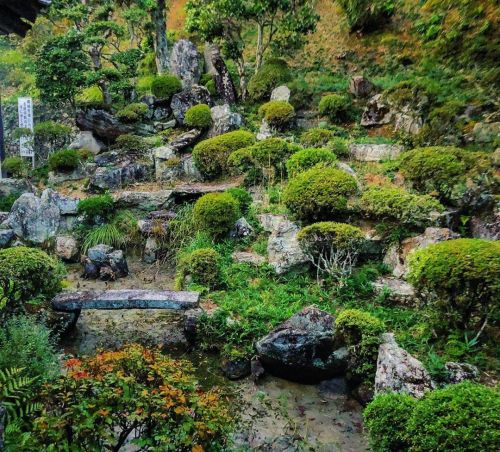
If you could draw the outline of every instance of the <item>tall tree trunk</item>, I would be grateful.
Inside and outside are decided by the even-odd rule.
[[[257,24],[257,34],[258,32],[257,41],[256,62],[255,73],[259,70],[262,65],[263,59],[263,48],[264,34],[263,27],[261,24]]]
[[[245,64],[243,60],[241,59],[236,62],[237,67],[238,75],[240,79],[240,96],[243,101],[246,100],[247,94],[247,83],[245,71]]]
[[[157,0],[157,5],[152,12],[152,21],[154,25],[155,32],[154,43],[155,56],[158,74],[162,74],[169,71],[169,67],[168,50],[166,16],[166,0]]]

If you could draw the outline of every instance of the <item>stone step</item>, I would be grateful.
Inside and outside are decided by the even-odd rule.
[[[77,312],[90,309],[99,310],[136,309],[163,309],[184,311],[198,308],[200,295],[198,292],[166,291],[142,290],[91,290],[87,291],[69,291],[63,292],[55,297],[52,301],[53,310],[65,312]]]

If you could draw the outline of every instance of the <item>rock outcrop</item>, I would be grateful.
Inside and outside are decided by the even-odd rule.
[[[234,113],[232,112],[229,104],[223,104],[225,105],[216,106],[211,108],[211,112],[212,120],[213,124],[208,133],[208,137],[212,137],[224,134],[229,132],[240,128],[243,122],[241,115],[238,113]]]
[[[268,259],[269,263],[274,269],[277,274],[282,274],[300,266],[307,267],[308,260],[300,248],[297,238],[298,233],[300,229],[296,224],[288,220],[284,220],[277,223],[268,241]]]
[[[272,91],[271,96],[271,101],[277,100],[278,101],[284,101],[288,102],[290,100],[291,92],[289,88],[285,85],[282,85],[277,87]]]
[[[124,277],[128,275],[128,266],[123,251],[117,250],[110,246],[102,244],[93,247],[88,250],[87,255],[83,260],[84,272],[84,277],[90,279],[113,280]]]
[[[394,160],[400,155],[403,150],[403,146],[392,144],[359,144],[353,143],[349,145],[349,151],[353,160],[364,161],[371,161]]]
[[[99,154],[105,147],[103,143],[96,139],[91,131],[80,131],[69,145],[69,149],[86,150],[90,151],[94,155]]]
[[[172,97],[171,106],[173,114],[179,125],[184,125],[184,116],[188,109],[199,104],[206,104],[210,106],[213,104],[208,89],[202,86],[194,85],[192,87],[185,89],[179,93],[176,94]]]
[[[183,88],[189,88],[199,82],[201,75],[200,57],[195,44],[189,40],[181,39],[174,44],[172,51],[170,63],[170,68],[172,73],[181,79]]]
[[[113,196],[114,201],[117,207],[147,211],[155,210],[155,211],[163,209],[169,204],[172,192],[172,190],[160,190],[158,191],[125,191],[117,193]]]
[[[91,108],[90,109],[82,110],[77,113],[76,124],[79,129],[83,131],[89,131],[93,133],[93,135],[106,142],[114,142],[119,136],[124,134],[133,133],[134,129],[133,125],[121,123],[117,118],[107,111]]]
[[[366,97],[372,93],[373,89],[373,84],[367,79],[363,76],[354,76],[350,79],[349,86],[349,92],[356,97]]]
[[[209,43],[205,43],[205,48],[204,55],[208,74],[209,73],[213,76],[215,83],[217,92],[219,96],[223,101],[225,103],[230,105],[236,103],[237,97],[237,93],[229,72],[223,58],[221,56],[219,47],[215,44]]]
[[[58,257],[67,262],[77,262],[79,253],[79,248],[78,244],[76,240],[73,236],[57,236],[55,242],[55,252]]]

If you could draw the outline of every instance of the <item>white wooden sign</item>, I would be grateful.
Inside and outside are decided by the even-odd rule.
[[[27,97],[18,98],[18,105],[19,127],[28,129],[33,132],[34,125],[33,120],[33,103],[31,98]],[[20,137],[20,155],[24,157],[30,157],[34,159],[34,153],[33,140],[31,136]]]

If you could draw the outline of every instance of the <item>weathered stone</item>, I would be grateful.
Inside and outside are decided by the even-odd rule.
[[[273,137],[273,131],[268,122],[264,119],[262,119],[261,125],[258,133],[256,137],[257,141],[262,141],[267,139]]]
[[[403,146],[392,144],[359,144],[353,143],[349,145],[349,151],[353,160],[364,161],[371,161],[394,160],[400,155],[403,150]]]
[[[109,262],[109,254],[113,251],[113,247],[103,244],[99,244],[89,249],[87,253],[87,257],[96,265],[101,265],[105,264]]]
[[[354,76],[350,79],[349,86],[349,92],[356,97],[366,97],[372,92],[373,88],[373,84],[367,79],[363,76]]]
[[[208,133],[208,137],[212,137],[227,133],[231,131],[239,129],[241,126],[243,121],[240,114],[231,112],[230,104],[223,104],[225,105],[216,106],[211,108],[212,125]]]
[[[221,366],[223,372],[226,377],[231,380],[238,380],[250,375],[251,371],[251,365],[249,359],[239,359],[227,360],[227,359],[222,361]]]
[[[278,225],[282,222],[286,221],[288,219],[287,215],[283,214],[259,214],[257,217],[264,231],[268,232],[272,232],[277,229]]]
[[[122,250],[115,250],[108,255],[109,260],[109,264],[112,270],[114,275],[113,279],[117,278],[121,278],[127,276],[129,272],[128,265]]]
[[[143,261],[148,264],[153,264],[157,259],[157,253],[159,249],[158,240],[154,237],[148,237],[145,246],[143,256]]]
[[[233,261],[237,263],[246,263],[254,266],[258,266],[263,265],[266,261],[265,257],[253,252],[233,252],[232,257]]]
[[[484,214],[480,216],[476,216],[471,218],[470,222],[470,226],[472,237],[477,238],[491,240],[500,240],[500,203],[497,203],[493,210]]]
[[[172,190],[161,190],[157,191],[149,191],[145,192],[133,191],[125,191],[116,193],[112,196],[117,207],[131,209],[129,208],[144,210],[144,211],[159,210],[163,209],[170,204]]]
[[[61,194],[56,191],[48,189],[44,192],[48,199],[49,203],[56,205],[59,209],[61,215],[77,215],[78,211],[78,207],[79,199],[66,196]]]
[[[55,252],[57,256],[65,261],[70,262],[76,262],[78,258],[79,250],[78,244],[75,238],[71,236],[57,236],[55,242]]]
[[[207,72],[211,74],[214,78],[217,92],[219,96],[225,103],[230,104],[236,103],[237,95],[232,79],[222,56],[221,56],[219,47],[215,44],[209,43],[205,43],[204,55],[207,68]]]
[[[239,182],[225,182],[216,184],[204,183],[189,183],[176,185],[172,192],[172,197],[177,205],[183,202],[195,200],[207,193],[223,192],[231,188],[239,187]]]
[[[450,384],[457,384],[461,382],[466,380],[470,380],[474,381],[479,378],[479,371],[477,367],[468,363],[446,362],[444,367],[446,372],[446,382]]]
[[[99,154],[106,146],[100,141],[96,139],[91,131],[80,131],[76,136],[69,146],[70,149],[85,150],[89,151],[95,155]]]
[[[19,196],[24,193],[31,192],[31,190],[26,180],[22,179],[6,178],[2,178],[4,179],[0,179],[0,196],[7,197],[13,195]]]
[[[385,295],[388,300],[396,304],[407,306],[414,306],[417,302],[414,287],[406,281],[400,279],[388,277],[380,277],[373,283],[373,287],[377,295]]]
[[[169,143],[169,147],[175,152],[179,152],[184,150],[194,145],[201,136],[202,135],[202,131],[198,129],[192,129],[176,137]]]
[[[347,350],[336,348],[334,317],[314,306],[309,306],[298,313],[274,329],[266,336],[256,343],[256,349],[259,360],[267,371],[278,376],[295,381],[306,382],[317,382],[341,374],[345,372],[347,361]]]
[[[381,94],[377,94],[371,98],[368,102],[362,115],[360,124],[365,127],[378,126],[383,125],[390,124],[392,119],[392,115],[390,112],[390,107],[386,101],[383,98]]]
[[[500,134],[500,122],[489,122],[491,123],[483,122],[479,122],[474,125],[472,133],[473,141],[478,144],[490,144],[495,142],[499,140]]]
[[[213,104],[208,89],[201,86],[195,85],[176,94],[172,97],[171,106],[174,116],[180,125],[184,125],[184,117],[187,110],[193,106],[200,104],[206,104],[210,106]]]
[[[10,212],[0,212],[0,223],[2,223],[6,220],[7,220],[8,217]]]
[[[269,263],[274,269],[277,274],[282,274],[294,268],[301,266],[307,269],[308,260],[300,248],[297,238],[298,233],[300,229],[296,224],[287,220],[285,220],[277,224],[276,229],[274,229],[268,241],[268,259]]]
[[[232,238],[243,238],[248,237],[252,235],[254,231],[252,227],[244,217],[243,217],[236,221],[233,231],[231,231],[230,236]]]
[[[118,136],[134,132],[134,127],[129,124],[123,124],[114,116],[106,111],[92,108],[86,110],[78,111],[76,119],[76,125],[83,131],[90,131],[97,137],[105,141],[110,141],[114,142]]]
[[[58,173],[50,171],[48,175],[48,185],[51,186],[59,185],[65,182],[72,181],[77,181],[86,178],[86,173],[82,167],[80,167],[69,173]]]
[[[387,392],[405,393],[417,398],[422,397],[426,392],[435,388],[434,383],[422,363],[412,356],[405,350],[398,346],[392,333],[383,334],[383,341],[379,348],[375,381],[375,394]]]
[[[97,168],[94,174],[90,179],[89,186],[89,191],[100,192],[110,190],[115,190],[137,182],[145,181],[151,179],[153,172],[152,166],[140,163],[129,163],[122,166],[106,167]]]
[[[288,102],[290,100],[291,92],[289,88],[286,85],[282,85],[277,87],[272,91],[271,96],[271,101],[284,101]]]
[[[182,39],[174,44],[172,51],[170,63],[170,69],[172,73],[181,79],[183,88],[189,88],[199,82],[201,75],[201,68],[198,51],[194,43],[186,39]]]
[[[4,229],[0,230],[0,248],[3,248],[7,246],[15,235],[13,230],[11,229]]]

